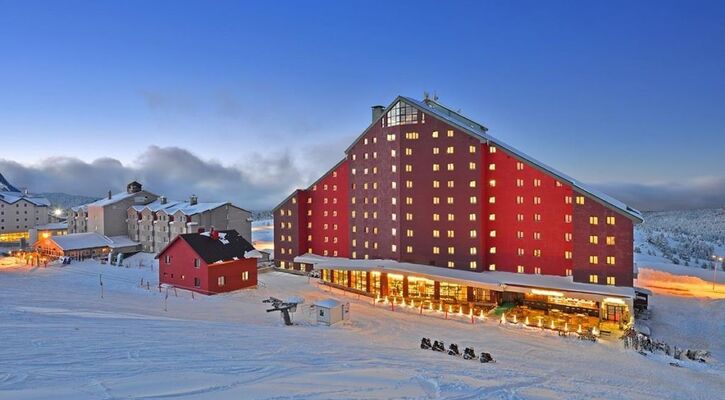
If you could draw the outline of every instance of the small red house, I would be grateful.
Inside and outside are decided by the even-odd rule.
[[[251,258],[250,252],[254,250],[253,246],[235,230],[213,231],[208,232],[184,234],[180,234],[161,251],[156,257],[159,261],[159,279],[160,283],[195,291],[204,294],[215,294],[257,286],[257,258]]]

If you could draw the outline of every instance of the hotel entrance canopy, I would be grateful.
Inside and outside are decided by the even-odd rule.
[[[354,259],[322,256],[308,253],[294,258],[294,262],[312,265],[314,269],[348,270],[393,273],[424,278],[497,291],[514,292],[528,294],[545,294],[540,291],[557,291],[556,295],[602,302],[613,298],[631,302],[635,295],[634,288],[582,283],[574,282],[572,277],[524,274],[495,271],[476,272],[382,259]]]

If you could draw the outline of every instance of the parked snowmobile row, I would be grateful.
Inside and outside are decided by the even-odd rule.
[[[477,357],[473,348],[471,347],[466,347],[463,353],[460,352],[457,344],[450,344],[447,353],[448,355],[460,357],[467,360],[474,360],[478,358],[481,363],[495,362],[490,353],[482,352],[479,357]],[[430,338],[421,338],[420,348],[426,350],[431,350],[439,352],[446,352],[444,341],[435,340],[432,344]]]

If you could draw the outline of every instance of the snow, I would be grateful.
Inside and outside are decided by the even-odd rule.
[[[29,202],[37,206],[50,206],[50,202],[45,197],[29,194],[23,194],[22,192],[6,191],[0,191],[0,200],[1,200],[8,204],[13,204],[19,201],[24,200]]]
[[[339,306],[343,303],[335,299],[329,298],[323,300],[319,300],[314,303],[315,306],[325,308],[331,309]]]
[[[118,236],[108,237],[96,232],[86,232],[73,234],[52,236],[50,240],[54,241],[62,250],[71,250],[106,247],[116,248],[136,246],[138,243],[133,241],[125,236]]]
[[[90,261],[46,268],[13,266],[0,269],[0,391],[0,399],[106,399],[117,398],[234,399],[429,398],[462,399],[498,398],[573,399],[712,399],[725,391],[725,370],[722,364],[722,300],[704,300],[658,295],[653,299],[654,315],[651,326],[655,337],[673,342],[689,340],[694,347],[712,349],[715,356],[712,365],[681,361],[683,368],[672,368],[665,357],[640,355],[624,349],[616,339],[590,343],[518,326],[501,326],[493,319],[472,325],[467,317],[447,319],[435,312],[419,315],[417,310],[375,306],[366,298],[320,287],[305,277],[275,272],[261,274],[259,288],[208,297],[180,290],[158,291],[158,268],[144,252],[124,260],[125,269]],[[332,327],[315,325],[310,303],[332,297],[351,303],[352,320]],[[492,353],[496,364],[482,364],[418,348],[422,336]],[[285,327],[278,313],[267,313],[262,300],[270,296],[281,298],[300,296],[309,301],[295,313],[296,326]],[[141,279],[151,282],[149,290],[140,285]],[[103,299],[100,290],[99,279],[103,279]]]
[[[45,230],[58,230],[67,229],[68,227],[68,223],[66,222],[54,222],[50,223],[41,225],[36,225],[34,228],[40,231]]]

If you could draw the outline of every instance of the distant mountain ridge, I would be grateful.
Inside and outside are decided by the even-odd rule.
[[[96,197],[92,197],[88,196],[78,195],[56,192],[51,192],[47,193],[39,193],[38,195],[46,197],[54,208],[61,208],[65,209],[89,203],[99,199]]]

